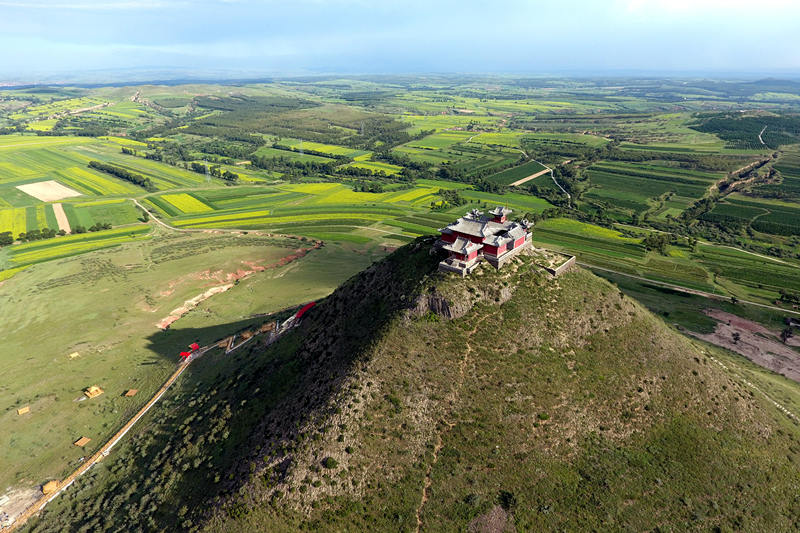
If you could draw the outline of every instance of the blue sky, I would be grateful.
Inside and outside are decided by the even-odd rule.
[[[308,72],[384,73],[405,72],[503,72],[532,74],[649,72],[736,73],[800,73],[800,0],[497,0],[493,1],[409,0],[208,0],[196,2],[177,0],[0,0],[0,77],[106,69],[156,67],[190,71],[225,69],[250,73],[293,74]]]

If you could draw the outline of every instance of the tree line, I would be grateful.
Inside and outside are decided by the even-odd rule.
[[[130,172],[126,169],[98,161],[93,160],[89,162],[88,167],[113,175],[119,178],[139,186],[142,187],[149,192],[153,192],[157,190],[151,179],[140,174]]]

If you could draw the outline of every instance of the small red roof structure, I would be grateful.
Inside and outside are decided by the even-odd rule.
[[[181,353],[180,351],[180,356],[185,359],[186,358],[188,358],[191,354],[190,352],[182,351]]]
[[[190,344],[189,347],[191,350],[192,351],[198,350],[200,346],[199,345],[197,342]]]
[[[316,302],[310,302],[304,306],[299,310],[295,316],[295,318],[299,320],[306,312],[316,305]]]

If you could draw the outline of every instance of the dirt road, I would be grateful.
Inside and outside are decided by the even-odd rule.
[[[60,230],[70,233],[71,229],[68,219],[61,203],[53,203],[52,206],[56,220]]]
[[[523,184],[551,171],[546,167],[544,170],[516,181],[510,184],[510,186],[518,186]]]

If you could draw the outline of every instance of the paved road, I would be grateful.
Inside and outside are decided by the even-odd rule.
[[[729,300],[730,297],[672,284],[653,280],[643,277],[629,274],[585,263],[581,262],[577,262],[578,265],[594,270],[599,270],[641,281],[671,289],[680,292],[717,300]],[[800,316],[800,312],[794,311],[771,305],[738,299],[738,303],[750,305]]]

